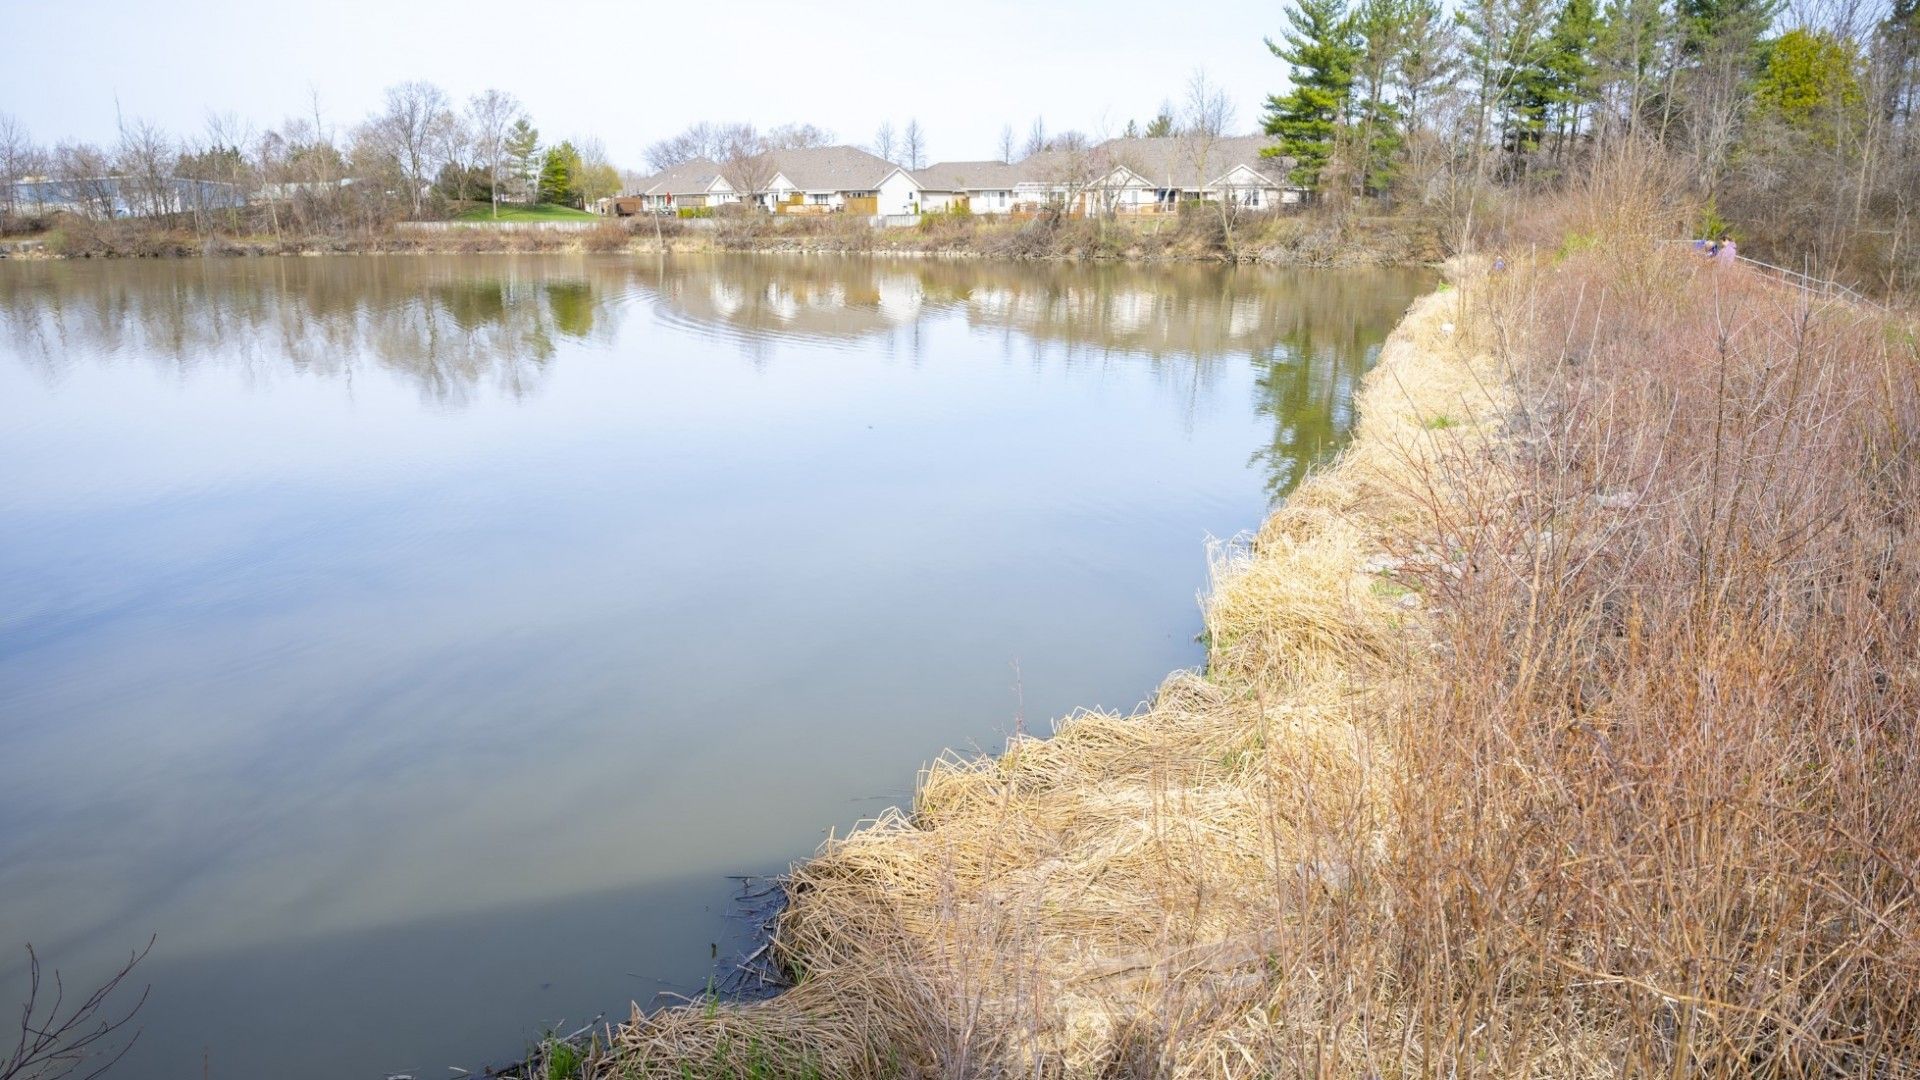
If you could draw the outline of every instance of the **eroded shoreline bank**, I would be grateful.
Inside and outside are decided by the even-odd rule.
[[[1275,947],[1275,900],[1297,887],[1331,890],[1363,853],[1318,850],[1333,839],[1303,821],[1384,814],[1374,761],[1389,752],[1381,736],[1341,707],[1388,656],[1404,661],[1418,609],[1378,587],[1367,565],[1396,506],[1402,455],[1439,455],[1431,418],[1448,415],[1450,431],[1490,422],[1500,408],[1452,333],[1460,294],[1445,288],[1420,300],[1390,337],[1360,396],[1357,433],[1333,465],[1309,478],[1246,546],[1220,552],[1205,621],[1213,643],[1207,674],[1175,673],[1143,715],[1076,714],[1048,738],[1016,737],[997,758],[945,758],[924,772],[911,812],[891,811],[797,867],[774,945],[798,984],[770,1001],[637,1015],[613,1032],[606,1075],[780,1075],[877,1076],[1051,1062],[1073,1075],[1100,1073],[1147,1050],[1141,1039],[1154,1017],[1199,1007],[1260,968]],[[1319,791],[1298,790],[1311,774],[1326,778]]]

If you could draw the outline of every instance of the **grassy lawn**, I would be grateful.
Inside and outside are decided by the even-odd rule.
[[[541,204],[532,206],[501,204],[497,220],[505,222],[518,222],[596,220],[597,216],[584,211],[553,204]],[[456,215],[452,221],[475,222],[496,220],[493,216],[491,205],[480,205]]]

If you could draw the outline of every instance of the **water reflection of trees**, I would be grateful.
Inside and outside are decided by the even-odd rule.
[[[1277,496],[1344,434],[1351,421],[1351,394],[1385,333],[1426,279],[1409,272],[1271,272],[1212,266],[1153,266],[796,257],[635,259],[584,257],[356,257],[333,259],[213,260],[131,264],[15,264],[0,274],[0,328],[12,353],[51,372],[89,357],[137,356],[184,373],[203,365],[240,365],[266,376],[282,371],[349,379],[368,364],[402,377],[430,400],[457,405],[488,389],[518,397],[535,389],[564,340],[614,342],[632,298],[651,300],[658,320],[727,343],[762,364],[777,343],[798,340],[849,344],[876,339],[920,355],[931,318],[959,318],[973,333],[1002,334],[1008,354],[1023,348],[1039,363],[1147,362],[1192,404],[1234,364],[1252,362],[1258,411],[1273,421],[1273,439],[1254,454]]]
[[[561,339],[611,338],[613,326],[605,311],[611,294],[578,274],[579,266],[500,260],[358,257],[335,259],[216,260],[111,265],[59,263],[8,267],[0,277],[0,330],[14,355],[55,375],[64,366],[99,358],[137,357],[185,375],[203,366],[238,365],[262,376],[292,373],[349,379],[369,365],[402,377],[431,400],[458,405],[488,387],[517,398],[537,386]]]
[[[1411,273],[1378,274],[1372,287],[1327,288],[1318,284],[1306,286],[1310,300],[1290,308],[1275,346],[1267,353],[1254,355],[1256,409],[1273,423],[1271,442],[1255,451],[1251,459],[1265,469],[1269,494],[1277,499],[1299,481],[1305,470],[1345,438],[1354,420],[1353,397],[1388,333],[1408,304],[1430,280],[1426,275]]]

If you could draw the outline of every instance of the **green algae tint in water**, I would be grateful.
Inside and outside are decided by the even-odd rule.
[[[777,872],[835,829],[905,799],[917,767],[944,747],[983,748],[1080,705],[1132,709],[1169,669],[1196,664],[1205,539],[1244,531],[1348,430],[1356,383],[1427,274],[840,261],[835,259],[391,258],[0,265],[0,946],[0,1003],[25,992],[24,941],[76,979],[96,976],[156,932],[142,1038],[114,1076],[441,1077],[511,1055],[544,1028],[699,988],[744,928],[728,917],[737,875]]]

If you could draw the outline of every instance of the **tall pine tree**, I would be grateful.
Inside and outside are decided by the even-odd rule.
[[[533,203],[539,201],[537,168],[539,164],[539,133],[523,115],[515,121],[506,136],[505,147],[510,170],[526,202]]]
[[[1672,19],[1663,0],[1609,0],[1595,44],[1595,79],[1602,100],[1601,121],[1618,123],[1628,132],[1636,131],[1656,118],[1654,107],[1671,37]]]
[[[1580,133],[1584,117],[1596,99],[1596,69],[1594,57],[1601,29],[1596,0],[1564,0],[1547,37],[1543,64],[1549,95],[1549,133],[1553,140],[1551,149],[1556,163],[1564,163],[1574,141]]]
[[[538,185],[539,202],[557,205],[579,206],[581,202],[579,187],[584,171],[582,157],[570,142],[565,141],[547,151],[541,168]]]
[[[1454,78],[1459,66],[1457,29],[1447,17],[1439,0],[1406,0],[1405,43],[1397,60],[1395,76],[1404,94],[1403,112],[1407,137],[1411,139],[1420,131],[1424,115],[1423,109],[1440,89]]]
[[[1281,144],[1267,153],[1292,157],[1295,163],[1289,179],[1312,193],[1320,193],[1323,175],[1335,152],[1338,137],[1351,109],[1351,94],[1359,53],[1353,20],[1344,0],[1294,0],[1286,15],[1290,27],[1281,42],[1265,41],[1272,54],[1289,64],[1292,88],[1287,94],[1269,96],[1263,127],[1266,133],[1279,139]]]
[[[1497,145],[1513,151],[1527,150],[1538,137],[1537,103],[1544,90],[1538,85],[1536,68],[1546,23],[1545,0],[1466,0],[1454,15],[1465,39],[1463,51],[1474,94],[1469,152],[1474,156],[1476,177],[1480,174],[1488,150]]]
[[[1355,127],[1352,143],[1359,166],[1356,173],[1362,195],[1386,194],[1398,171],[1400,107],[1394,98],[1394,84],[1401,54],[1406,50],[1411,11],[1409,0],[1363,0],[1354,17],[1359,50],[1355,71]]]

